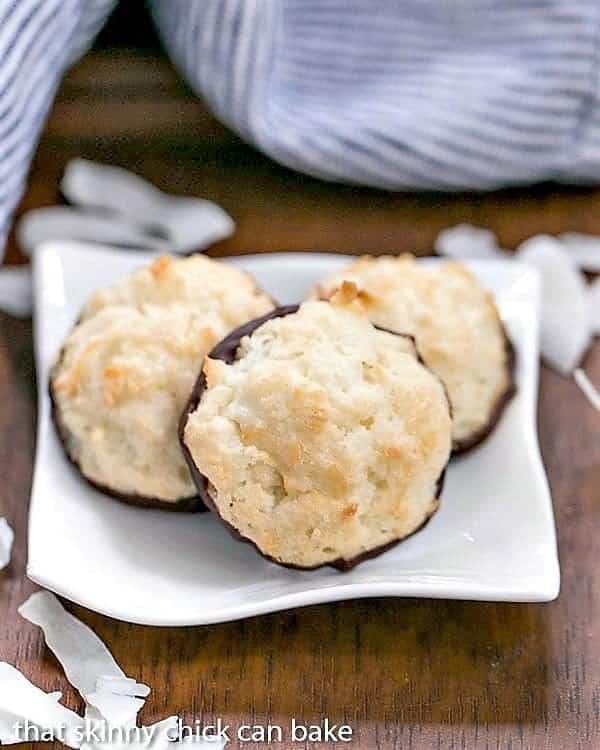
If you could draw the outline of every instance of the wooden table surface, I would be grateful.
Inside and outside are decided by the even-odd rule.
[[[127,672],[154,687],[141,718],[148,723],[174,713],[206,722],[219,716],[234,727],[242,723],[287,724],[291,718],[318,724],[324,717],[353,726],[354,742],[338,747],[417,749],[434,748],[570,750],[600,747],[600,419],[572,383],[543,368],[541,377],[539,425],[543,455],[554,497],[562,568],[562,591],[558,600],[548,605],[529,605],[386,599],[324,605],[214,626],[178,629],[131,626],[69,606],[105,640]],[[166,190],[209,197],[222,204],[238,221],[236,236],[212,249],[213,254],[282,250],[331,250],[351,252],[429,252],[439,229],[465,220],[494,229],[509,248],[532,234],[573,229],[600,233],[600,190],[549,186],[484,195],[395,195],[322,183],[281,168],[245,145],[212,118],[177,79],[166,61],[153,49],[140,52],[121,48],[95,50],[71,73],[64,84],[36,156],[28,190],[20,211],[57,201],[57,182],[68,158],[79,155],[112,162],[140,172]],[[44,690],[63,690],[69,707],[81,706],[36,629],[16,616],[16,608],[34,588],[25,577],[27,510],[34,454],[35,402],[31,324],[0,315],[0,510],[15,527],[17,539],[13,562],[0,576],[0,658],[14,664]],[[600,344],[595,345],[585,363],[590,376],[600,383]],[[11,238],[9,259],[23,260]],[[305,747],[284,742],[280,748]]]

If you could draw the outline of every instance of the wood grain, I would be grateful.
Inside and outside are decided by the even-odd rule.
[[[320,722],[324,717],[353,726],[354,742],[338,747],[414,749],[586,750],[600,747],[600,512],[600,418],[583,399],[573,382],[542,370],[539,421],[543,455],[555,499],[564,587],[558,601],[544,606],[383,599],[325,605],[210,627],[177,629],[144,628],[115,622],[77,607],[69,607],[103,637],[127,672],[154,687],[142,717],[148,722],[177,712],[188,720],[210,721],[219,716],[234,727],[244,723]],[[216,254],[279,250],[328,250],[359,252],[429,251],[439,229],[463,220],[492,227],[509,248],[533,233],[575,230],[600,232],[600,190],[545,187],[483,195],[395,195],[322,183],[278,167],[227,132],[182,87],[156,52],[133,53],[121,49],[117,58],[102,50],[93,52],[66,81],[41,143],[21,211],[56,201],[58,179],[66,161],[76,154],[120,164],[140,172],[167,190],[211,197],[224,205],[238,221],[237,235],[212,250]],[[34,450],[35,400],[31,324],[0,315],[0,509],[16,527],[17,543],[12,567],[0,574],[0,658],[16,665],[43,689],[64,691],[68,705],[77,709],[79,702],[34,628],[17,617],[16,608],[33,588],[25,578],[26,519]],[[600,345],[596,344],[585,363],[590,376],[600,383]],[[167,91],[169,106],[156,103],[157,91]],[[12,238],[9,258],[23,261]],[[125,95],[132,85],[139,88],[135,103]],[[284,742],[281,749],[305,747]]]

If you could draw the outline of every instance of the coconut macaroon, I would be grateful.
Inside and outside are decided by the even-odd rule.
[[[214,277],[203,287],[199,278],[185,280],[176,268],[193,268],[207,270],[208,266],[165,258],[96,297],[106,302],[92,312],[92,304],[68,337],[51,374],[50,390],[55,422],[68,456],[88,481],[104,491],[134,504],[182,510],[194,510],[203,508],[181,452],[177,432],[179,418],[193,386],[197,372],[207,353],[235,326],[274,307],[268,297],[259,293],[246,275],[233,269],[222,270],[217,262],[209,275],[216,277],[221,271],[233,287],[218,294]],[[161,274],[166,268],[167,276],[162,290]],[[158,276],[154,283],[148,278]]]
[[[447,389],[453,412],[453,448],[455,452],[464,451],[481,442],[491,431],[497,422],[506,403],[514,392],[513,375],[514,353],[492,296],[465,266],[457,262],[429,265],[419,264],[413,256],[405,255],[398,257],[363,257],[318,286],[314,294],[322,299],[349,288],[354,299],[353,305],[367,314],[374,323],[415,337],[419,352],[426,365],[439,375]]]
[[[362,560],[374,556],[419,529],[437,509],[442,477],[451,450],[451,420],[445,391],[439,379],[420,363],[411,338],[377,329],[365,317],[334,297],[331,303],[315,301],[280,309],[231,333],[206,360],[180,427],[182,446],[202,497],[236,536],[255,545],[262,556],[289,567],[312,568],[327,565],[347,570]]]

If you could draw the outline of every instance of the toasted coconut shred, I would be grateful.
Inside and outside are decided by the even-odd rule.
[[[43,740],[56,740],[76,750],[126,750],[173,750],[184,745],[192,745],[199,750],[222,750],[226,742],[216,738],[195,738],[191,741],[178,740],[179,720],[175,715],[151,725],[137,726],[137,716],[150,692],[150,688],[125,675],[106,646],[91,629],[65,610],[54,595],[48,592],[38,592],[30,597],[19,609],[21,616],[42,629],[46,642],[63,668],[67,678],[83,697],[86,705],[85,715],[81,716],[60,704],[61,693],[46,693],[32,684],[16,669],[7,663],[0,663],[0,744],[15,744],[27,741],[15,725],[25,722],[37,729]]]

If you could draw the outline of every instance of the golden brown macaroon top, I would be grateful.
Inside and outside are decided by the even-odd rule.
[[[355,312],[339,298],[332,302],[305,302],[296,313],[269,320],[242,341],[234,364],[208,359],[204,365],[207,386],[196,409],[188,416],[183,438],[199,472],[209,480],[212,498],[222,519],[257,546],[262,553],[285,564],[309,568],[339,559],[350,560],[414,532],[437,508],[437,482],[449,456],[451,423],[447,399],[441,382],[418,361],[411,339],[375,329],[364,315]]]

